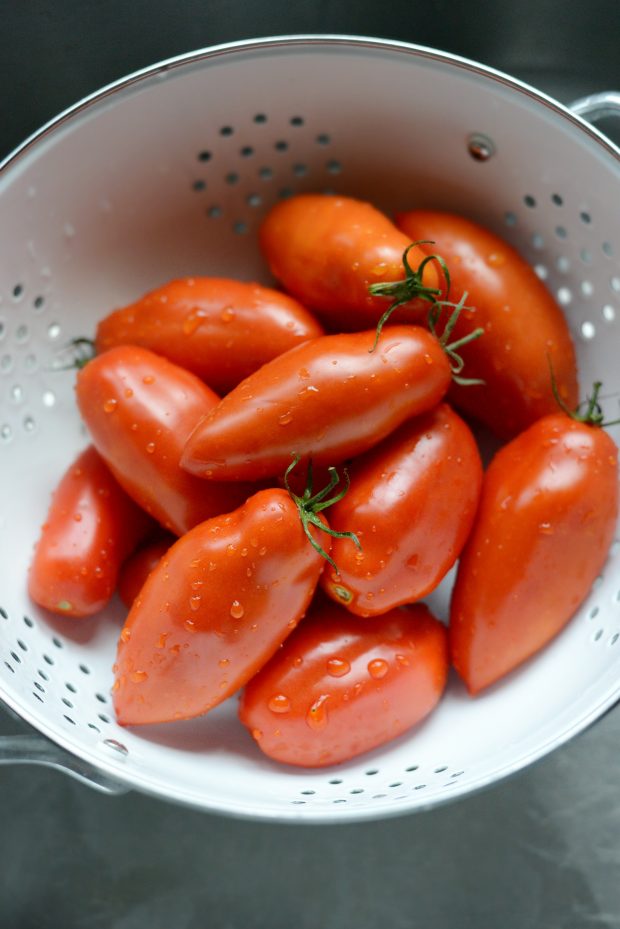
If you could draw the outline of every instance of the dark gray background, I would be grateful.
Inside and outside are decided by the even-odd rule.
[[[304,828],[247,823],[206,816],[133,794],[114,799],[102,797],[54,772],[31,768],[0,768],[0,929],[203,929],[413,929],[619,929],[620,918],[620,710],[568,746],[516,778],[458,804],[403,819],[360,825]],[[574,4],[559,0],[483,0],[463,5],[447,0],[296,0],[201,0],[5,0],[0,3],[0,154],[4,154],[44,121],[99,86],[159,59],[216,42],[287,32],[343,32],[399,38],[462,54],[522,77],[565,102],[587,92],[620,86],[620,4],[615,0]],[[0,734],[26,728],[0,713]]]

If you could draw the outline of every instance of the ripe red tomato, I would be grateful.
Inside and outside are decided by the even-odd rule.
[[[256,488],[250,484],[209,484],[190,475],[179,466],[182,448],[190,433],[206,411],[218,404],[218,396],[194,375],[144,348],[133,346],[120,346],[92,359],[78,374],[76,390],[79,409],[91,435],[93,443],[127,493],[166,528],[178,535],[213,515],[228,511],[240,505]]]
[[[310,544],[302,527],[297,506],[285,490],[261,490],[235,512],[203,522],[177,541],[150,575],[130,611],[119,642],[114,697],[117,719],[123,725],[161,722],[202,715],[236,691],[268,660],[303,616],[309,604],[325,561]],[[322,534],[321,543],[329,551],[329,537]]]
[[[451,605],[450,637],[453,664],[473,695],[498,680],[538,651],[563,628],[587,594],[605,559],[614,533],[618,509],[617,449],[611,438],[600,428],[575,421],[563,413],[542,418],[499,451],[485,474],[478,514],[470,537],[462,553]]]
[[[375,448],[352,463],[350,490],[330,509],[330,523],[332,530],[354,532],[362,546],[360,551],[347,539],[334,538],[331,555],[338,568],[338,572],[325,569],[320,585],[332,598],[359,616],[376,616],[402,604],[419,600],[436,587],[457,559],[471,529],[476,510],[482,477],[482,467],[476,443],[468,427],[448,405],[442,404],[433,411],[407,422]]]
[[[130,609],[149,575],[176,540],[172,534],[165,534],[147,542],[136,550],[123,564],[120,571],[118,582],[118,593],[124,605]]]
[[[47,518],[36,546],[28,580],[29,595],[36,604],[61,615],[83,617],[94,614],[104,607],[114,592],[120,565],[151,527],[152,523],[119,486],[94,448],[89,447],[79,455],[62,478],[53,495]]]
[[[450,397],[459,408],[484,422],[500,437],[511,438],[542,416],[556,412],[557,406],[550,386],[549,360],[552,364],[560,395],[570,409],[579,402],[575,351],[565,317],[536,273],[516,251],[499,237],[475,223],[454,214],[431,211],[413,211],[396,217],[397,226],[414,239],[433,240],[433,245],[422,244],[421,249],[437,251],[448,264],[451,281],[450,299],[458,301],[466,291],[468,309],[462,312],[454,330],[455,340],[480,326],[484,329],[484,336],[462,348],[462,355],[468,377],[483,379],[484,385],[453,386]]]
[[[389,219],[368,203],[345,197],[319,194],[304,194],[279,202],[268,214],[260,228],[260,245],[274,275],[290,293],[317,313],[331,330],[352,331],[374,327],[386,309],[386,299],[370,295],[369,285],[402,280],[405,276],[403,253],[412,243]],[[411,301],[392,321],[411,321],[411,309],[428,309],[429,303],[418,295],[424,293],[439,295],[444,285],[443,276],[435,261],[429,261],[422,270],[421,278],[411,290]],[[416,271],[427,254],[415,245],[408,254],[411,267]]]
[[[375,331],[320,337],[297,347],[271,361],[241,383],[204,417],[189,438],[182,456],[182,466],[194,474],[216,480],[254,479],[283,473],[294,453],[303,458],[312,457],[318,465],[331,465],[358,454],[380,441],[403,421],[436,405],[445,393],[451,380],[450,363],[437,339],[420,327],[405,326],[385,329],[372,353]]]
[[[197,375],[217,391],[225,393],[263,364],[297,344],[322,334],[322,328],[310,313],[296,301],[282,293],[256,284],[220,278],[195,277],[172,281],[145,295],[135,303],[115,311],[99,322],[95,342],[98,353],[120,344],[142,345]]]
[[[263,669],[248,683],[240,705],[239,716],[265,754],[278,761],[293,765],[316,767],[340,763],[397,737],[424,718],[436,705],[444,690],[448,668],[446,630],[429,612],[425,605],[418,604],[406,609],[396,609],[363,623],[333,603],[312,611],[296,631]]]

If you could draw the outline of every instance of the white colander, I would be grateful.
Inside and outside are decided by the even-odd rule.
[[[72,373],[52,370],[57,351],[73,337],[92,335],[97,318],[175,276],[207,273],[270,282],[256,245],[257,225],[277,199],[301,191],[333,190],[369,200],[386,210],[433,206],[466,214],[500,233],[525,255],[565,309],[577,345],[582,386],[604,380],[607,418],[618,417],[620,325],[620,151],[574,112],[503,74],[454,56],[399,43],[347,37],[292,37],[215,47],[155,66],[101,91],[53,121],[4,162],[0,175],[0,697],[42,734],[0,740],[0,762],[31,761],[57,765],[111,793],[134,788],[211,811],[262,819],[330,822],[397,815],[469,793],[527,765],[587,726],[620,698],[620,542],[614,542],[607,565],[581,609],[553,645],[498,686],[472,701],[454,676],[440,708],[410,735],[345,765],[316,771],[283,768],[265,759],[236,718],[235,698],[200,720],[130,731],[115,724],[109,697],[115,648],[123,613],[118,602],[94,620],[57,619],[36,608],[27,598],[25,574],[53,486],[87,440],[74,405]],[[611,94],[580,104],[579,112],[620,112],[619,97]],[[448,581],[429,601],[439,615],[447,616]]]

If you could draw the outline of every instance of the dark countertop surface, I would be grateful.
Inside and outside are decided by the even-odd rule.
[[[300,827],[235,821],[202,814],[135,794],[114,798],[101,796],[53,771],[31,767],[0,767],[0,929],[293,929],[531,929],[620,929],[620,712],[614,712],[569,745],[513,779],[459,803],[405,818],[355,825]],[[554,0],[460,4],[446,0],[382,3],[377,0],[299,0],[294,5],[280,0],[158,0],[71,0],[14,2],[4,3],[0,47],[0,154],[4,154],[47,119],[101,85],[162,58],[221,41],[279,33],[353,33],[397,38],[456,52],[506,70],[566,102],[587,92],[620,87],[620,7],[616,0],[594,0],[581,6]],[[0,735],[23,731],[25,727],[0,711]]]

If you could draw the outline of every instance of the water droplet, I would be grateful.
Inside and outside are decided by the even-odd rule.
[[[145,385],[149,385],[155,382],[155,377],[152,375],[145,375],[142,380]]]
[[[548,535],[553,534],[554,530],[552,525],[548,522],[543,522],[538,526],[540,533]]]
[[[257,741],[258,741],[262,738],[263,734],[263,733],[260,729],[256,728],[255,728],[251,730],[251,734],[253,738]]]
[[[78,512],[76,513],[75,513],[73,517],[74,521],[79,522],[81,522],[83,517],[82,514],[83,513]]]
[[[223,658],[218,661],[219,666],[223,668],[230,664],[230,659],[226,658]]]
[[[232,618],[238,619],[243,618],[245,611],[243,606],[239,601],[235,599],[232,603],[230,609],[230,614]]]
[[[272,696],[268,702],[268,707],[271,712],[275,714],[285,714],[289,712],[290,708],[290,700],[285,694],[277,694]]]
[[[220,317],[222,321],[227,323],[232,321],[235,317],[235,310],[230,306],[226,306],[221,312]]]
[[[399,667],[409,667],[409,661],[406,656],[398,653],[395,657],[396,662]]]
[[[326,703],[330,696],[323,694],[317,698],[309,708],[306,715],[306,722],[311,729],[320,730],[326,726],[328,717]]]
[[[295,667],[300,667],[303,663],[303,659],[301,656],[297,656],[293,661],[294,668]]]
[[[236,546],[232,543],[227,545],[226,551],[227,555],[232,556],[236,551]]]
[[[259,550],[258,553],[260,556],[264,556],[266,554],[267,550],[266,546],[262,546]]]
[[[138,670],[133,672],[129,675],[130,679],[133,683],[141,683],[147,680],[148,676],[147,672],[142,670]]]
[[[110,398],[104,402],[103,407],[104,412],[108,413],[112,413],[116,409],[117,405],[117,399]]]
[[[197,310],[190,313],[183,322],[182,329],[183,333],[188,336],[193,334],[201,324],[205,316],[204,311]]]
[[[487,263],[492,267],[500,267],[505,264],[506,258],[503,253],[490,253],[487,258]]]
[[[327,671],[330,676],[337,677],[341,677],[347,674],[350,670],[350,664],[347,660],[338,658],[332,658],[327,660]]]
[[[389,669],[388,662],[383,659],[374,659],[368,663],[368,672],[373,679],[381,679],[388,673]]]
[[[124,392],[124,396],[127,398],[131,398],[133,395],[133,391],[131,388],[127,387]]]
[[[149,442],[145,447],[146,452],[149,454],[153,454],[156,448],[156,446],[154,442]]]
[[[282,426],[288,425],[292,420],[292,414],[289,410],[286,413],[282,414],[278,417],[278,424]]]
[[[95,577],[100,578],[103,576],[103,569],[98,564],[94,569],[94,573]]]
[[[201,596],[198,593],[189,597],[189,605],[191,610],[195,612],[200,608],[201,600]]]
[[[195,632],[196,630],[195,624],[193,620],[188,619],[184,621],[184,627],[187,631],[191,632]]]
[[[155,647],[159,649],[165,648],[166,644],[166,640],[169,634],[162,632],[159,637],[156,643]]]

